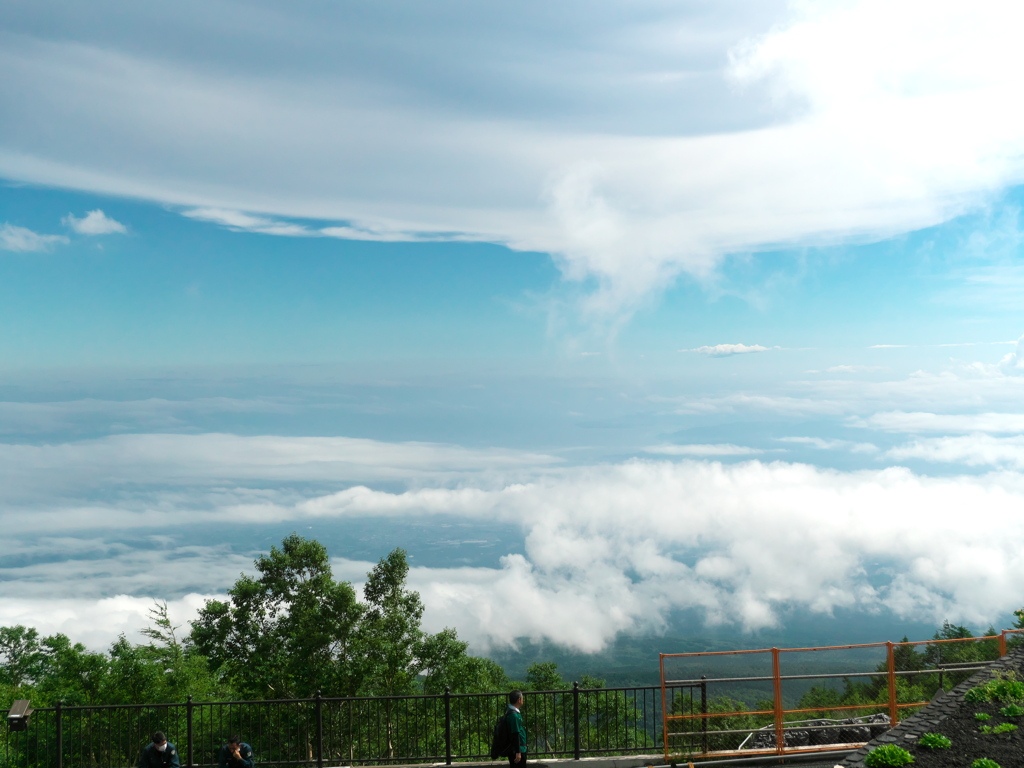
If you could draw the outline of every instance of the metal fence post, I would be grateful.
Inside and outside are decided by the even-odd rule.
[[[898,716],[894,650],[894,644],[890,641],[886,642],[887,650],[888,683],[889,703],[890,727],[895,727],[898,723]]]
[[[668,762],[669,758],[669,712],[666,687],[665,670],[664,658],[665,654],[659,652],[659,667],[661,687],[661,699],[662,731],[665,761]]]
[[[63,764],[63,756],[62,707],[62,701],[58,700],[55,705],[55,720],[56,742],[56,751],[57,755],[56,762],[57,768],[62,768]]]
[[[707,690],[706,675],[702,675],[700,684],[701,694],[701,714],[705,716],[701,718],[702,744],[702,749],[705,754],[709,751],[707,730],[708,726],[707,709]]]
[[[574,759],[579,760],[581,756],[580,737],[579,685],[578,681],[574,681],[573,686],[573,706],[574,728]]]
[[[193,697],[190,693],[186,700],[186,712],[187,734],[186,752],[187,766],[194,766],[194,742],[193,719]]]
[[[316,760],[317,768],[323,768],[323,722],[322,717],[323,711],[322,692],[318,689],[315,694],[316,716]]]
[[[783,754],[785,750],[785,742],[783,718],[783,709],[781,681],[779,649],[774,647],[771,650],[772,654],[773,676],[774,706],[774,717],[776,744],[776,753]]]
[[[451,692],[449,687],[446,687],[444,696],[445,714],[445,743],[446,765],[452,765],[452,760],[451,722]]]

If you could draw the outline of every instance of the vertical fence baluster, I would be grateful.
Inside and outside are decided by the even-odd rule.
[[[894,644],[890,641],[886,642],[887,650],[888,688],[889,696],[889,705],[890,727],[895,727],[898,723],[898,719],[894,649]]]
[[[708,736],[707,699],[707,690],[706,675],[702,675],[700,684],[701,698],[701,714],[705,716],[701,718],[701,730],[702,748],[705,753],[709,752]]]
[[[316,756],[317,768],[323,768],[323,732],[322,709],[322,692],[318,689],[316,693]]]
[[[783,754],[785,749],[783,715],[783,709],[779,649],[773,647],[771,650],[772,654],[773,674],[774,704],[774,713],[776,740],[776,750],[778,754]]]
[[[57,768],[62,768],[63,764],[63,709],[62,700],[57,700],[55,707],[55,719],[56,745],[57,757],[56,762]]]
[[[581,755],[580,746],[580,722],[579,699],[579,685],[578,681],[574,681],[573,686],[573,707],[574,729],[574,759],[579,760]]]
[[[446,765],[452,765],[452,750],[451,727],[451,693],[450,688],[446,687],[444,697],[445,719],[445,749]]]
[[[187,766],[194,766],[194,743],[193,720],[193,697],[191,694],[186,697],[186,754]]]

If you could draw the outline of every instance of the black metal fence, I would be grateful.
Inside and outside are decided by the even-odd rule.
[[[379,765],[487,760],[494,724],[505,709],[505,694],[445,694],[427,696],[358,697],[232,702],[193,702],[158,704],[36,708],[25,731],[13,732],[4,728],[0,737],[0,768],[122,768],[133,765],[152,732],[161,729],[177,747],[183,766],[216,766],[220,746],[233,734],[252,744],[260,766],[296,766]],[[551,758],[653,753],[661,749],[661,687],[581,689],[575,684],[572,689],[527,693],[523,713],[531,756]],[[693,689],[672,691],[672,695],[693,695]]]

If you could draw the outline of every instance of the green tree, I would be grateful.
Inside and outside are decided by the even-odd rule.
[[[400,695],[415,691],[418,674],[427,669],[431,659],[426,658],[429,647],[439,663],[448,657],[465,654],[466,645],[458,642],[454,630],[428,644],[428,635],[420,628],[424,609],[418,593],[407,589],[405,583],[409,569],[406,551],[396,548],[379,562],[368,575],[363,591],[366,608],[357,632],[362,661],[360,692],[367,695]]]
[[[66,635],[59,634],[44,638],[41,644],[44,656],[39,676],[34,687],[35,694],[41,703],[52,704],[59,700],[69,705],[86,705],[103,703],[101,694],[109,669],[109,660],[105,654],[88,651],[82,643],[73,643]]]
[[[243,696],[279,698],[309,697],[322,688],[329,696],[351,693],[352,662],[349,647],[355,628],[363,612],[350,583],[334,581],[327,552],[321,543],[293,534],[284,539],[280,548],[272,547],[268,555],[256,558],[257,578],[242,575],[229,590],[229,602],[208,601],[193,624],[187,645],[209,660]]]
[[[33,628],[18,625],[9,627],[0,627],[0,682],[14,689],[33,683],[40,674],[45,658],[37,630]]]

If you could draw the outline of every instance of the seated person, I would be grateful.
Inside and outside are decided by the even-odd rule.
[[[219,768],[253,768],[255,763],[251,746],[246,743],[242,742],[238,736],[231,736],[228,741],[221,749],[218,764]]]

